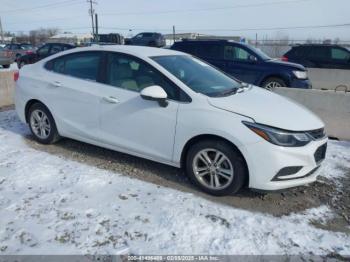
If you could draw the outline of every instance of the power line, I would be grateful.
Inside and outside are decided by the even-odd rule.
[[[109,16],[114,15],[122,16],[135,15],[145,15],[166,14],[172,13],[193,12],[214,11],[220,10],[235,9],[243,8],[258,7],[260,7],[272,5],[277,5],[286,4],[297,3],[313,1],[314,0],[289,0],[285,1],[276,1],[268,2],[253,4],[245,4],[232,6],[218,7],[209,8],[189,9],[185,9],[157,11],[141,12],[135,12],[103,13],[99,14],[102,15]]]
[[[256,28],[248,28],[232,29],[226,28],[228,29],[197,29],[194,31],[221,31],[219,32],[225,31],[229,32],[229,31],[233,32],[242,31],[262,31],[281,30],[300,29],[309,29],[324,28],[328,28],[345,27],[350,26],[350,23],[344,23],[343,24],[339,24],[319,25],[301,26],[281,27],[276,27]],[[192,31],[190,29],[186,29],[185,31]],[[177,30],[180,31],[184,31],[184,30]]]
[[[221,32],[228,31],[226,32],[232,31],[230,32],[247,31],[262,31],[279,30],[300,29],[311,29],[320,28],[345,27],[350,26],[350,23],[344,23],[342,24],[338,24],[318,25],[302,26],[280,27],[276,27],[254,28],[242,28],[232,29],[228,28],[224,29],[223,28],[211,29],[198,29],[200,28],[194,29],[196,28],[188,29],[177,29],[177,31],[182,31],[180,32],[188,31],[186,32],[214,31]],[[121,30],[121,31],[133,29],[131,30],[143,30],[148,31],[151,27],[147,28],[137,28],[130,27],[132,28],[112,27],[101,27],[101,29],[106,29]],[[162,31],[169,31],[170,27],[166,29],[157,29],[155,30]]]
[[[81,0],[64,0],[66,1],[61,1],[48,4],[44,5],[36,6],[28,8],[15,9],[2,11],[1,13],[8,13],[29,11],[37,9],[42,9],[50,7],[54,7],[67,4],[68,3],[72,4],[83,3]]]
[[[276,27],[254,28],[248,28],[232,29],[228,28],[224,29],[222,28],[212,29],[206,28],[208,29],[200,28],[177,29],[177,31],[186,32],[196,32],[209,31],[207,32],[213,31],[222,32],[227,31],[227,32],[250,31],[263,31],[278,30],[301,29],[305,29],[326,28],[330,28],[345,27],[350,26],[350,23],[345,23],[341,24],[317,25],[302,26],[280,27]],[[161,31],[171,31],[171,27],[167,28],[147,27],[149,28],[133,27],[100,27],[100,29],[115,30],[126,31],[130,30],[141,31],[148,31],[152,30]],[[62,30],[73,30],[90,29],[90,27],[83,26],[85,27],[67,27],[59,28]],[[11,31],[16,32],[31,31],[29,30],[18,30],[16,31],[12,30]]]

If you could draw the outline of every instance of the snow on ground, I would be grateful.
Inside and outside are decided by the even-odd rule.
[[[114,254],[121,248],[129,247],[133,254],[295,254],[313,252],[310,254],[325,254],[333,252],[343,255],[350,255],[350,235],[332,232],[316,228],[308,222],[313,219],[324,220],[332,216],[331,210],[325,206],[278,218],[268,215],[234,208],[211,202],[195,195],[161,187],[112,172],[103,170],[33,149],[29,146],[24,136],[30,132],[27,127],[19,122],[13,110],[0,113],[0,254],[84,254],[89,253]],[[350,143],[330,142],[329,147],[330,158],[326,161],[323,174],[330,173],[341,177],[341,165],[348,166],[350,157]]]
[[[0,67],[0,72],[7,71],[11,71],[18,70],[18,68],[17,63],[13,63],[9,66],[11,67],[6,69],[1,66]]]

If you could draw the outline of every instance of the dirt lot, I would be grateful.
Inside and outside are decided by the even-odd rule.
[[[258,193],[244,188],[238,195],[223,197],[213,197],[205,194],[197,190],[190,182],[182,170],[139,158],[105,149],[69,139],[63,139],[54,145],[46,146],[41,145],[33,141],[32,137],[28,135],[26,142],[30,147],[96,167],[116,172],[145,181],[186,192],[190,192],[213,201],[220,202],[227,205],[247,210],[258,211],[276,216],[281,216],[326,204],[334,210],[337,215],[325,225],[316,221],[315,220],[314,225],[324,229],[349,233],[350,229],[350,170],[344,170],[347,175],[339,181],[343,185],[339,188],[333,181],[322,177],[314,184],[273,193]],[[0,111],[12,109],[12,107],[0,109]]]

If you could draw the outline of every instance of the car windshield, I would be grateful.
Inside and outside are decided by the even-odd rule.
[[[194,91],[212,97],[224,96],[234,94],[241,85],[242,84],[227,75],[204,62],[191,56],[185,55],[174,55],[170,56],[165,56],[151,57],[155,61],[185,84]]]

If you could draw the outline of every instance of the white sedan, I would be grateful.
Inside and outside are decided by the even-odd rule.
[[[186,54],[170,50],[145,47],[127,46],[95,46],[86,48],[76,48],[47,58],[35,64],[24,66],[16,76],[17,82],[15,100],[17,113],[22,121],[28,123],[34,137],[38,142],[46,144],[54,143],[62,137],[67,137],[184,169],[193,182],[206,192],[215,195],[224,195],[236,193],[242,186],[263,190],[275,190],[302,185],[315,181],[318,174],[317,170],[326,154],[327,140],[324,130],[324,124],[318,117],[300,105],[264,89],[242,83],[196,58]]]

